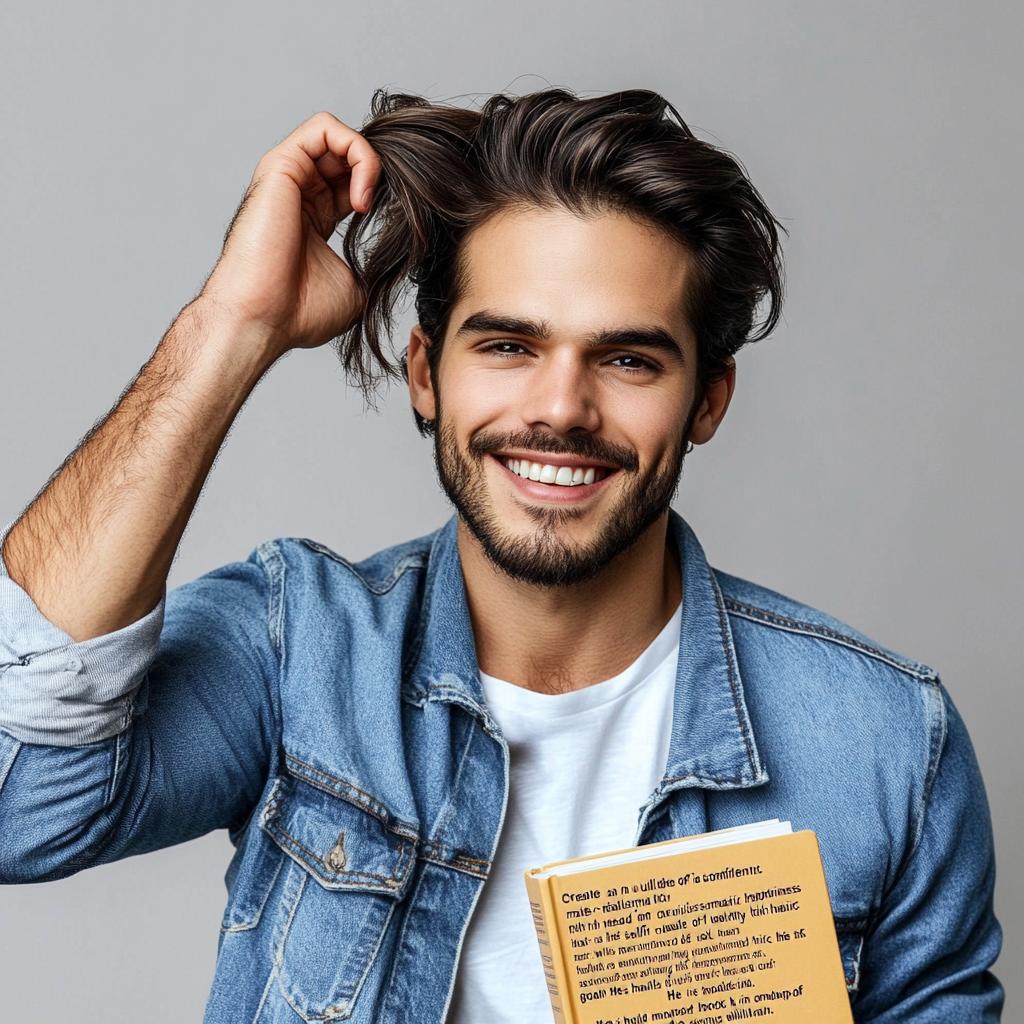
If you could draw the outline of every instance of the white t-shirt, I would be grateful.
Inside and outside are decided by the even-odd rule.
[[[497,855],[466,934],[448,1024],[548,1024],[552,1017],[537,941],[523,877],[525,871],[556,861],[633,846],[640,809],[663,778],[670,740],[681,615],[681,608],[634,664],[613,679],[560,695],[540,694],[480,673],[487,704],[510,747],[510,793]]]

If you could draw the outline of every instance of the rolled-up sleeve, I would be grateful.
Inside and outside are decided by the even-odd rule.
[[[164,614],[164,600],[147,616],[116,632],[78,643],[46,618],[25,591],[11,579],[0,555],[0,728],[23,743],[69,747],[104,741],[124,731],[131,723],[135,696],[150,664],[158,653]],[[0,534],[0,550],[7,534]]]
[[[280,733],[275,697],[280,664],[268,620],[269,607],[280,604],[284,575],[275,546],[269,543],[246,562],[230,564],[171,592],[151,614],[124,629],[80,644],[47,621],[25,592],[3,570],[0,583],[0,884],[60,878],[89,866],[183,842],[219,828],[237,827],[248,818],[265,785]]]

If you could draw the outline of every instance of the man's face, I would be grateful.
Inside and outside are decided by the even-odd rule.
[[[421,414],[437,419],[436,457],[442,484],[465,522],[492,561],[512,577],[542,585],[573,585],[587,580],[641,537],[666,511],[677,484],[696,394],[696,341],[682,313],[691,264],[681,246],[653,225],[617,212],[581,218],[563,209],[504,211],[471,232],[464,249],[465,285],[451,315],[437,374],[437,393],[413,395]]]

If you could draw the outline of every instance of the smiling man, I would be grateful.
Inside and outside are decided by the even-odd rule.
[[[555,89],[469,111],[383,94],[360,135],[326,114],[311,119],[261,160],[214,271],[110,415],[79,447],[6,536],[0,590],[0,879],[12,883],[47,879],[227,827],[235,844],[209,1022],[539,1022],[551,1017],[521,872],[542,863],[777,817],[818,834],[853,1012],[858,1021],[997,1021],[1003,993],[988,969],[998,954],[991,830],[983,786],[964,727],[935,674],[811,608],[709,568],[695,536],[670,509],[688,446],[711,440],[732,399],[737,349],[769,333],[780,315],[781,268],[776,221],[733,158],[696,139],[662,98],[643,90],[584,100]],[[164,597],[173,554],[221,443],[254,384],[284,352],[336,338],[347,370],[369,387],[379,374],[405,374],[419,430],[433,437],[439,478],[458,515],[440,531],[353,564],[311,540],[279,540]],[[397,366],[386,349],[393,308],[411,281],[420,319]],[[352,212],[342,262],[325,241]]]

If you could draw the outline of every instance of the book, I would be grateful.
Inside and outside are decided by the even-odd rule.
[[[712,1024],[768,1018],[777,1024],[852,1024],[852,1017],[816,835],[810,831],[793,832],[790,823],[774,820],[553,864],[526,872],[525,877],[555,1024],[652,1024],[659,1021]]]

